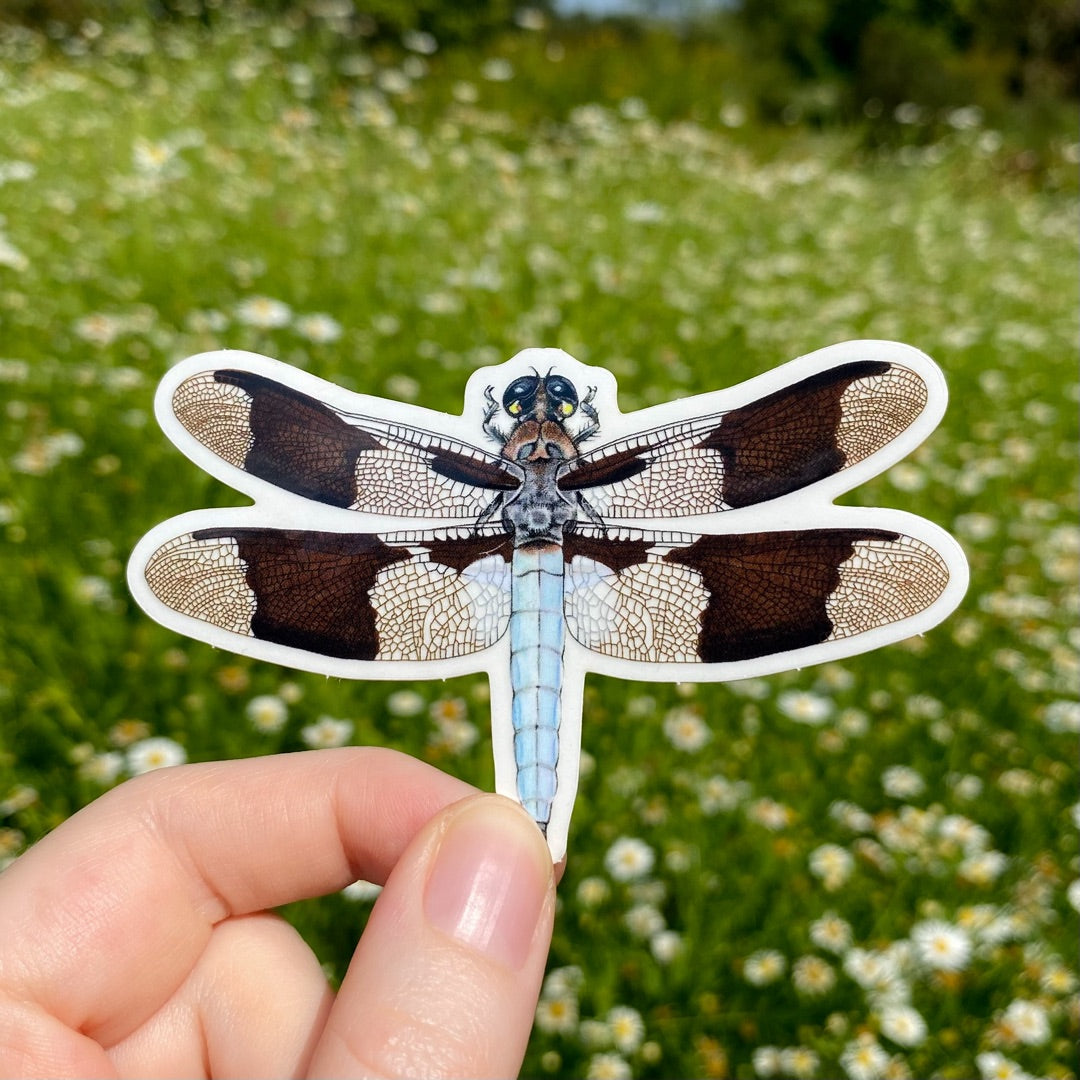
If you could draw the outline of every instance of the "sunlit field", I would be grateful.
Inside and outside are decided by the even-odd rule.
[[[955,532],[974,573],[963,608],[929,635],[841,663],[722,687],[589,681],[584,714],[585,762],[550,966],[524,1071],[527,1076],[1009,1078],[1074,1076],[1080,1009],[1076,969],[1080,866],[1077,853],[1078,603],[1075,133],[1048,140],[1034,163],[1021,131],[993,130],[964,102],[929,128],[910,110],[891,149],[870,149],[857,131],[756,130],[736,101],[690,120],[665,117],[638,76],[641,95],[539,112],[531,80],[539,69],[573,61],[534,34],[494,44],[488,56],[446,58],[423,36],[385,56],[333,33],[221,25],[213,38],[115,28],[48,45],[23,31],[0,33],[0,866],[105,789],[153,766],[353,743],[395,746],[486,788],[493,784],[486,682],[346,683],[247,661],[189,641],[152,623],[127,596],[122,567],[147,528],[185,510],[244,501],[181,457],[156,427],[150,406],[157,378],[184,355],[224,346],[261,351],[354,389],[457,412],[468,373],[531,345],[554,345],[618,375],[623,410],[726,386],[829,343],[861,336],[904,340],[932,354],[945,370],[953,398],[943,427],[911,458],[845,499],[915,511]],[[336,979],[341,977],[375,891],[361,886],[287,911]]]

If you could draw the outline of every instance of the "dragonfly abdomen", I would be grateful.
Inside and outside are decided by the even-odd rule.
[[[557,785],[556,770],[559,753],[560,702],[563,677],[564,624],[563,605],[563,554],[560,544],[543,542],[515,548],[512,561],[512,601],[510,621],[512,712],[518,796],[522,804],[545,831]]]

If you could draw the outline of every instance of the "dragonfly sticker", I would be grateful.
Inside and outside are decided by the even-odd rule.
[[[927,631],[957,606],[967,586],[967,566],[958,544],[938,526],[902,511],[834,506],[834,498],[896,462],[930,434],[943,414],[947,394],[941,372],[925,354],[899,343],[863,340],[822,349],[735,387],[623,414],[612,375],[555,349],[530,349],[470,376],[460,417],[348,391],[274,360],[244,352],[210,352],[181,361],[161,382],[155,408],[164,431],[191,460],[255,501],[253,506],[189,512],[156,527],[139,542],[129,564],[130,590],[151,617],[179,632],[241,654],[333,676],[369,679],[441,678],[477,671],[489,672],[497,790],[519,800],[545,832],[555,860],[563,856],[578,777],[585,673],[652,681],[721,681],[767,674],[851,655]]]

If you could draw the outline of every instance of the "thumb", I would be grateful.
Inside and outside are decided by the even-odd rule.
[[[530,1033],[552,931],[555,893],[550,853],[538,828],[519,806],[501,796],[481,795],[452,805],[431,820],[406,849],[378,899],[330,1015],[310,1067],[310,1075],[341,1077],[508,1077],[518,1073]]]

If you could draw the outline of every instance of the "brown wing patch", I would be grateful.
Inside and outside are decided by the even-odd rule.
[[[837,473],[886,445],[917,418],[927,401],[927,387],[914,371],[887,362],[863,361],[832,368],[724,415],[719,425],[698,446],[720,453],[723,463],[723,501],[733,508],[771,500]]]
[[[234,545],[255,603],[250,633],[257,638],[328,656],[365,660],[374,659],[379,650],[377,615],[368,598],[377,578],[386,568],[409,557],[407,550],[387,545],[374,535],[253,529],[202,530],[191,535],[195,541],[224,540]]]
[[[696,570],[709,599],[701,617],[700,658],[707,663],[740,660],[797,649],[862,633],[913,616],[934,602],[948,583],[948,568],[936,551],[922,541],[890,531],[869,529],[824,529],[725,536],[703,535],[688,547],[671,549],[664,560]]]

